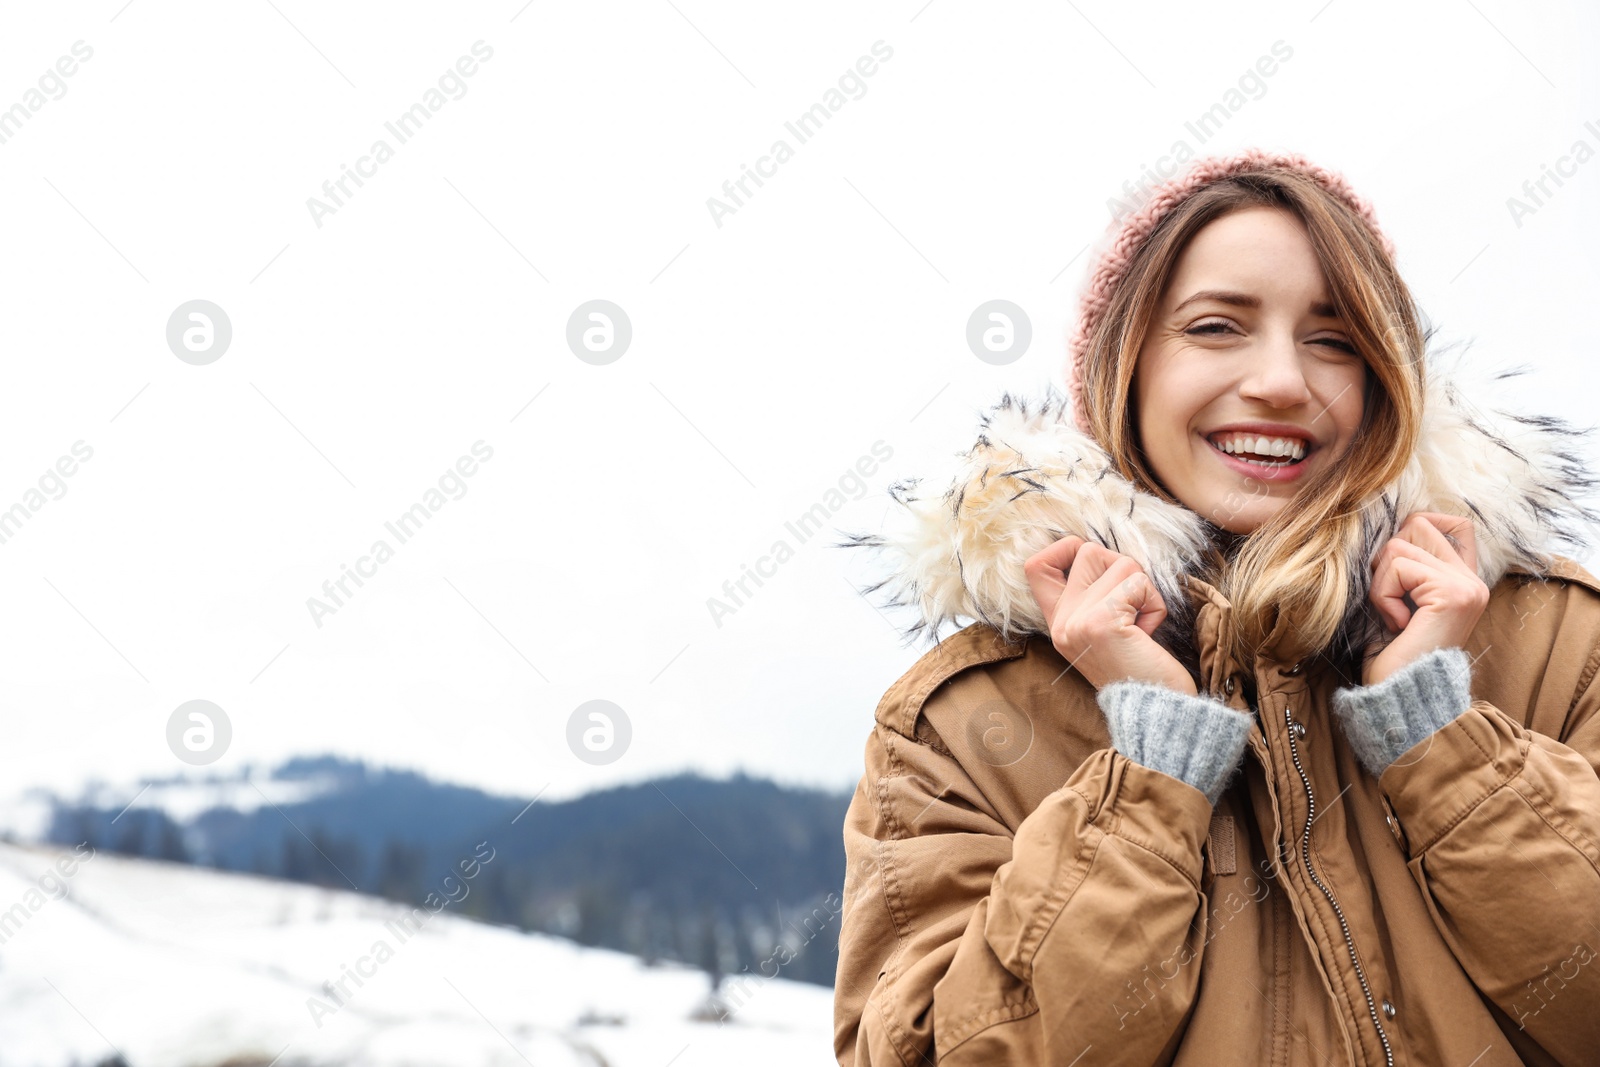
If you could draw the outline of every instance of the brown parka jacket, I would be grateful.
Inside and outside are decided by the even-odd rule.
[[[1437,1065],[1445,1067],[1600,1064],[1600,581],[1571,559],[1546,549],[1595,517],[1574,501],[1590,488],[1565,423],[1482,412],[1463,398],[1461,376],[1431,368],[1423,441],[1408,472],[1368,512],[1368,543],[1351,549],[1357,575],[1405,517],[1419,509],[1472,516],[1489,603],[1465,648],[1472,660],[1471,707],[1373,778],[1363,770],[1330,712],[1334,660],[1320,653],[1288,658],[1293,620],[1282,616],[1253,663],[1234,662],[1220,640],[1230,607],[1217,589],[1183,570],[1202,532],[1195,515],[1127,484],[1049,400],[1034,409],[1008,396],[992,409],[947,494],[920,503],[914,478],[890,490],[915,518],[907,533],[854,539],[900,555],[889,603],[919,608],[919,629],[963,616],[981,619],[933,647],[881,697],[844,829],[847,864],[835,997],[835,1053],[842,1067],[931,1064],[1060,1065]],[[1024,558],[1070,532],[1139,558],[1169,604],[1173,649],[1186,651],[1200,691],[1255,716],[1244,759],[1214,809],[1194,786],[1131,761],[1113,748],[1093,687],[1054,650],[1020,568]],[[1345,638],[1362,642],[1374,632],[1361,587]]]

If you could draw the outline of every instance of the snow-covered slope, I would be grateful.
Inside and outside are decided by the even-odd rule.
[[[677,963],[650,967],[631,956],[459,918],[452,903],[435,914],[351,893],[107,854],[0,844],[0,1067],[58,1067],[99,1064],[120,1053],[130,1067],[321,1067],[568,1067],[655,1067],[727,1064],[818,1064],[831,1062],[831,991],[818,986],[746,974],[724,986],[726,1017],[691,1018],[706,1003],[707,976]]]
[[[220,807],[248,813],[264,804],[289,805],[338,791],[343,785],[338,767],[313,765],[332,761],[301,757],[274,768],[248,763],[229,771],[191,771],[162,778],[145,777],[118,783],[97,779],[84,783],[75,796],[59,795],[38,787],[15,796],[0,796],[0,831],[8,831],[21,840],[41,840],[52,808],[63,805],[119,811],[125,808],[161,810],[176,822],[187,823],[203,812]],[[360,774],[360,765],[352,762],[343,768],[347,777]]]

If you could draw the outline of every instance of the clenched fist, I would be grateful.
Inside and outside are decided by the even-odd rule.
[[[1413,512],[1373,560],[1369,599],[1384,621],[1386,632],[1367,648],[1363,666],[1363,685],[1375,685],[1425,654],[1439,648],[1464,646],[1490,601],[1490,590],[1478,575],[1474,526],[1468,518],[1433,512]]]
[[[1065,536],[1029,558],[1023,566],[1032,594],[1048,623],[1050,636],[1055,649],[1098,690],[1115,681],[1131,679],[1161,685],[1189,695],[1197,695],[1197,688],[1187,670],[1151,637],[1168,612],[1151,578],[1135,560],[1077,536]]]

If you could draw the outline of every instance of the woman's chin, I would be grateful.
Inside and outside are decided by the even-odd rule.
[[[1219,528],[1235,534],[1250,534],[1273,517],[1286,504],[1285,500],[1257,493],[1253,494],[1233,490],[1214,493],[1203,508],[1191,508]]]

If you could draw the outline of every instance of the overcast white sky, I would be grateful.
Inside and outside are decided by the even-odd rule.
[[[521,795],[554,797],[688,767],[847,788],[856,781],[875,703],[917,655],[853,589],[871,566],[813,537],[719,628],[705,605],[879,443],[890,456],[833,524],[868,530],[883,522],[889,480],[929,469],[969,442],[976,412],[1006,387],[1033,388],[1059,376],[1088,244],[1108,223],[1107,198],[1180,140],[1207,154],[1253,145],[1299,151],[1339,169],[1373,202],[1426,312],[1488,362],[1534,362],[1541,409],[1590,425],[1600,410],[1594,307],[1600,264],[1600,158],[1588,162],[1518,227],[1506,201],[1582,140],[1600,151],[1600,21],[1580,5],[1346,0],[1290,4],[932,3],[759,5],[683,0],[603,4],[339,5],[104,0],[84,5],[10,5],[0,33],[0,108],[44,100],[0,145],[4,204],[0,510],[19,503],[79,440],[93,452],[0,548],[1,780],[9,789],[183,771],[165,739],[173,709],[199,698],[225,709],[234,735],[216,770],[325,749]],[[1033,321],[1032,348],[1003,368],[975,359],[963,337],[971,310],[991,298],[1017,302]],[[580,361],[565,344],[569,315],[594,298],[616,302],[633,323],[630,348],[606,366]],[[233,324],[229,350],[207,366],[180,361],[166,343],[168,317],[196,298],[219,304]],[[633,739],[617,761],[593,767],[567,749],[568,716],[597,698],[627,711]],[[385,530],[481,440],[493,454],[406,544]],[[881,42],[892,53],[806,144],[785,129]],[[782,137],[795,150],[719,228],[706,202]],[[481,42],[492,51],[403,145],[387,128]],[[396,551],[318,628],[305,603],[384,538]],[[1220,102],[1276,43],[1289,54],[1206,143],[1184,125]],[[318,225],[306,203],[382,138],[394,151]],[[58,83],[46,76],[79,40],[93,52]]]

